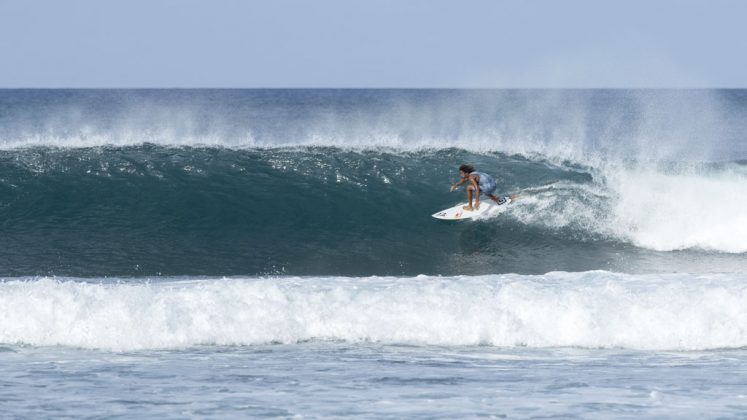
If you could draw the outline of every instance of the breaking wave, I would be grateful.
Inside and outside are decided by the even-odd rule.
[[[335,340],[394,344],[460,346],[482,345],[499,346],[612,348],[674,350],[737,348],[747,346],[747,280],[744,275],[628,275],[598,271],[578,273],[557,272],[539,276],[503,275],[444,277],[316,277],[189,279],[150,283],[145,279],[122,282],[70,279],[7,279],[0,284],[0,342],[38,346],[69,346],[120,351],[214,345],[249,345],[275,343],[297,343],[312,340]]]

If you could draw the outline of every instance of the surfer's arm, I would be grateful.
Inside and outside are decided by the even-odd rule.
[[[466,178],[463,178],[455,184],[451,186],[450,191],[451,192],[458,188],[461,185],[465,182],[467,181],[468,177],[464,177]]]

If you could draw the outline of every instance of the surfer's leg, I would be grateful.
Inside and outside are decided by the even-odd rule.
[[[488,197],[492,200],[498,203],[499,201],[498,197],[497,197],[493,194],[488,194]]]
[[[467,193],[467,200],[468,204],[465,206],[463,206],[463,209],[472,211],[471,210],[473,209],[472,205],[472,201],[474,186],[470,185],[466,187]]]

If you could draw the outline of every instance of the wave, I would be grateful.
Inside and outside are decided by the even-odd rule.
[[[535,274],[556,270],[573,271],[612,269],[628,272],[675,271],[747,271],[742,255],[747,249],[745,186],[747,182],[747,166],[737,163],[662,168],[610,165],[595,168],[499,154],[476,154],[457,149],[415,153],[355,152],[332,148],[308,148],[237,150],[218,148],[167,148],[149,145],[141,147],[76,149],[37,149],[0,152],[0,225],[2,258],[0,274],[8,276],[53,274],[75,276],[323,274],[346,275],[486,274],[500,272]],[[519,194],[521,199],[498,217],[471,223],[445,223],[432,220],[428,215],[464,200],[463,192],[448,194],[448,188],[456,179],[456,165],[470,161],[498,177],[501,193]]]
[[[565,347],[688,350],[747,347],[747,276],[714,274],[629,275],[598,271],[580,273],[555,272],[539,276],[506,275],[408,278],[386,277],[350,278],[343,277],[194,279],[149,283],[146,279],[98,283],[76,279],[7,279],[0,284],[0,343],[39,346],[67,346],[121,351],[188,347],[200,345],[248,345],[329,340],[394,344],[456,346],[485,345],[507,347]]]
[[[415,90],[0,90],[0,256],[0,275],[132,276],[151,275],[382,275],[523,273],[604,269],[635,273],[685,270],[689,272],[747,271],[747,217],[744,193],[747,184],[746,97],[744,90],[646,91],[610,90],[575,91]],[[436,223],[428,215],[462,201],[464,193],[445,193],[457,177],[455,167],[466,162],[498,177],[501,194],[520,194],[522,199],[498,217],[460,225]]]

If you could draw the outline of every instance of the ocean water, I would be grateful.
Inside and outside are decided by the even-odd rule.
[[[680,417],[747,417],[747,90],[0,90],[0,411],[7,417],[439,417]],[[464,200],[464,189],[449,193],[463,162],[496,176],[501,194],[519,194],[519,200],[494,217],[455,223],[435,220],[429,215]]]

